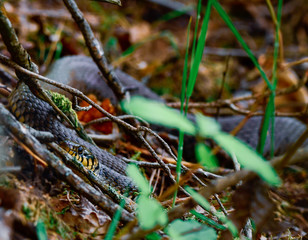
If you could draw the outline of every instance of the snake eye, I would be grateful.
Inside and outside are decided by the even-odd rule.
[[[79,146],[77,150],[78,152],[78,154],[82,154],[83,152],[83,147],[81,146]]]

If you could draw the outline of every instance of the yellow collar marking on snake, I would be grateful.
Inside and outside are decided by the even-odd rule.
[[[99,167],[99,163],[96,157],[94,157],[90,151],[85,147],[77,143],[67,140],[60,142],[60,146],[71,155],[73,156],[79,161],[88,169],[94,171],[98,169]]]

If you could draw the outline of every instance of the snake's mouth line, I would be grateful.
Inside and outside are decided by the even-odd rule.
[[[64,149],[67,152],[74,157],[84,165],[82,166],[84,166],[90,170],[96,172],[99,168],[99,162],[97,158],[85,147],[77,143],[73,142],[69,140],[65,140],[59,143],[60,147]]]

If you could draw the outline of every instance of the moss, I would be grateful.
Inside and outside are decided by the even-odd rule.
[[[76,113],[73,109],[72,107],[72,103],[68,98],[61,94],[56,92],[50,91],[47,92],[50,94],[52,100],[63,113],[69,117],[72,122],[73,122],[75,127],[78,127],[78,118]]]

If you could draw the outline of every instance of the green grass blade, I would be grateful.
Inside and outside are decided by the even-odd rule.
[[[206,39],[206,37],[211,10],[211,8],[213,0],[209,0],[207,5],[206,10],[201,29],[201,32],[198,41],[195,53],[193,60],[187,88],[187,96],[188,100],[191,97],[194,87],[198,73],[199,66],[201,62]]]
[[[186,89],[187,81],[188,65],[189,47],[190,31],[191,25],[191,21],[192,19],[190,18],[187,30],[186,48],[185,58],[184,62],[184,66],[182,80],[181,98],[181,113],[183,113],[184,104],[186,97]]]
[[[277,15],[276,28],[275,37],[274,50],[273,65],[273,69],[272,73],[273,79],[272,79],[274,91],[276,90],[277,82],[278,82],[277,73],[277,62],[279,50],[280,49],[279,42],[279,35],[281,20],[282,5],[283,1],[281,0],[279,0],[278,4]],[[275,110],[274,99],[273,102],[272,122],[271,127],[272,125],[271,138],[271,151],[270,155],[272,159],[274,155],[274,137],[275,123],[274,118],[275,120],[275,116],[274,114]],[[275,98],[275,96],[272,97]]]
[[[187,33],[187,37],[186,50],[184,64],[183,75],[182,80],[181,99],[181,113],[185,112],[184,111],[184,104],[186,97],[186,92],[187,76],[188,66],[189,46],[190,32],[191,22],[191,18],[188,25]],[[176,179],[178,185],[179,183],[181,171],[181,165],[183,152],[184,138],[184,132],[180,130],[179,135],[178,154],[177,158],[176,175]],[[175,206],[175,202],[178,191],[178,189],[177,188],[174,194],[173,202],[172,206],[174,207]]]
[[[284,1],[280,0],[279,0],[278,4],[277,15],[277,22],[275,32],[275,39],[274,48],[273,65],[272,75],[273,81],[273,87],[275,91],[277,84],[277,62],[279,50],[279,34],[281,21],[282,3]]]
[[[191,188],[187,186],[186,185],[185,189],[197,203],[201,206],[206,210],[210,212],[215,216],[222,222],[225,224],[233,236],[233,237],[237,237],[238,236],[238,232],[236,227],[235,226],[225,215],[221,214],[218,212],[212,212],[211,207],[208,201],[201,195]]]
[[[48,240],[48,237],[45,224],[44,223],[40,218],[37,223],[36,228],[37,236],[39,240]]]
[[[191,62],[192,64],[195,54],[196,42],[197,40],[198,28],[201,15],[201,9],[202,3],[201,5],[201,0],[198,1],[197,12],[197,17],[195,27],[193,41],[192,51],[191,58]],[[192,65],[191,66],[192,68]]]
[[[217,223],[213,220],[205,216],[200,213],[199,213],[193,209],[189,212],[191,213],[196,217],[201,220],[205,222],[209,225],[211,225],[220,230],[226,230],[226,227],[222,225]]]
[[[216,1],[218,0],[213,0],[213,5],[216,10],[225,22],[229,28],[235,36],[254,64],[259,71],[261,75],[261,76],[265,81],[269,89],[271,90],[273,89],[272,85],[269,80],[264,71],[260,65],[252,52],[233,24],[231,20],[220,4]]]
[[[123,208],[124,208],[125,202],[124,197],[122,200],[121,198],[120,205],[119,203],[120,209],[119,207],[113,217],[112,221],[109,227],[106,235],[104,239],[107,240],[112,240],[114,236],[116,229],[120,219]],[[126,193],[125,195],[127,195]]]
[[[181,166],[183,150],[184,132],[182,131],[180,131],[179,140],[178,154],[176,170],[177,175],[176,177],[177,185],[179,182],[181,170]]]
[[[262,129],[260,136],[260,139],[257,147],[257,151],[262,155],[264,151],[264,147],[266,142],[268,129],[269,129],[270,122],[274,109],[274,97],[272,93],[269,98],[269,101],[266,107]]]
[[[262,155],[266,139],[269,124],[271,121],[271,140],[270,138],[271,147],[270,156],[273,157],[274,153],[274,142],[275,118],[274,114],[275,110],[275,92],[277,84],[277,62],[279,50],[279,32],[281,20],[282,2],[282,0],[279,0],[278,5],[277,13],[277,17],[275,33],[274,51],[273,58],[272,80],[272,87],[273,87],[266,110],[266,112],[264,118],[264,123],[262,127],[261,135],[260,140],[258,147],[258,150]]]

